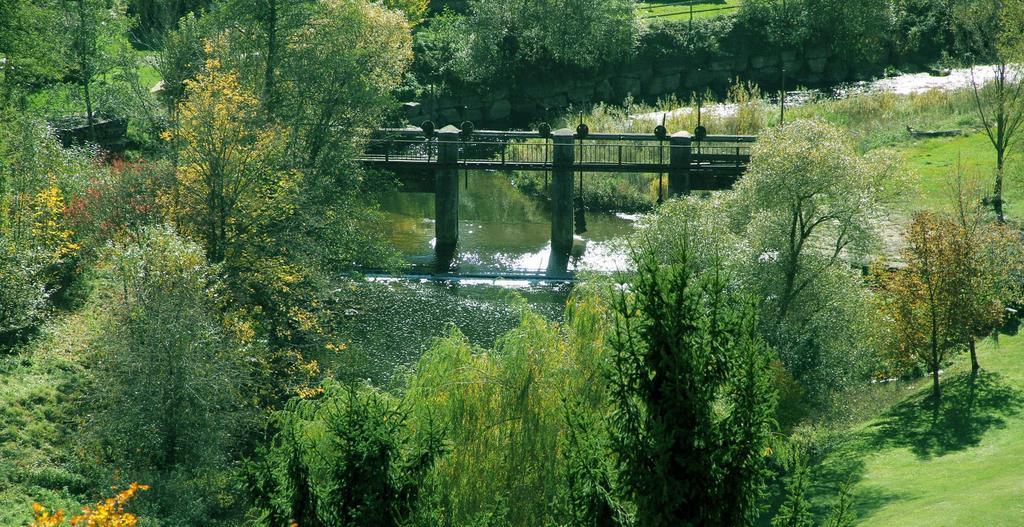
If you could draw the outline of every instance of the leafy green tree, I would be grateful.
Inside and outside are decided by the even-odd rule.
[[[247,366],[253,352],[237,344],[222,326],[211,286],[212,273],[201,248],[178,237],[170,228],[148,226],[138,239],[112,245],[102,263],[104,281],[93,306],[102,326],[94,345],[90,417],[87,427],[105,459],[135,480],[159,482],[153,492],[158,516],[175,525],[200,525],[217,515],[221,501],[230,495],[226,477],[236,456],[231,451],[251,420],[247,405],[249,370]]]
[[[758,503],[764,488],[765,460],[776,397],[769,378],[769,351],[759,334],[755,312],[747,300],[731,291],[719,267],[698,272],[685,245],[676,251],[678,259],[665,265],[650,257],[642,258],[628,292],[621,293],[616,303],[615,335],[611,363],[611,437],[622,485],[637,505],[637,524],[654,526],[683,525],[752,525],[758,516]]]
[[[885,154],[860,154],[844,131],[818,120],[793,122],[764,132],[753,150],[749,170],[736,186],[730,204],[721,211],[730,218],[730,230],[746,241],[746,284],[762,302],[762,322],[767,340],[777,349],[784,365],[811,394],[820,394],[867,373],[863,358],[872,354],[869,348],[872,310],[867,293],[849,263],[864,258],[878,245],[878,217],[898,199],[903,177]]]
[[[407,426],[407,415],[393,398],[370,386],[345,386],[326,384],[322,393],[310,399],[294,401],[272,419],[277,431],[269,448],[263,449],[259,460],[249,465],[249,487],[255,498],[254,516],[256,524],[269,527],[294,524],[311,527],[360,525],[391,526],[403,525],[417,504],[424,476],[442,450],[437,431],[429,429],[412,432]]]
[[[608,446],[607,428],[604,423],[607,407],[607,383],[602,370],[607,357],[607,308],[604,301],[592,295],[583,295],[570,302],[564,324],[553,324],[537,314],[525,312],[519,327],[505,335],[487,352],[478,351],[457,331],[436,343],[419,361],[406,391],[417,427],[432,423],[442,429],[449,451],[439,459],[427,477],[430,499],[419,515],[423,524],[442,525],[493,524],[527,526],[539,523],[562,525],[628,525],[629,507],[620,496]]]
[[[616,63],[630,56],[637,45],[639,34],[635,0],[583,0],[568,2],[553,0],[536,1],[532,0],[470,0],[468,12],[459,32],[445,31],[445,35],[456,40],[447,45],[461,64],[459,75],[463,82],[486,84],[513,81],[525,82],[525,76],[539,72],[550,74],[563,73],[566,68],[579,71],[589,71]],[[452,18],[443,20],[450,26]]]
[[[331,0],[319,4],[306,25],[302,35],[294,39],[281,61],[281,105],[275,115],[290,128],[295,139],[290,147],[303,167],[317,169],[337,193],[337,185],[352,184],[341,179],[352,172],[350,158],[366,130],[376,128],[393,108],[393,94],[412,58],[410,28],[401,13],[359,0]]]
[[[64,0],[64,29],[71,40],[67,50],[67,63],[77,84],[81,87],[88,125],[91,129],[95,123],[94,115],[92,85],[97,77],[111,70],[117,63],[117,49],[127,44],[128,19],[125,15],[125,5],[119,0]]]
[[[1003,224],[993,224],[986,213],[979,205],[982,201],[972,185],[965,185],[962,178],[957,177],[954,203],[956,212],[953,218],[956,227],[954,256],[960,290],[957,296],[957,307],[953,310],[969,349],[973,371],[980,369],[976,351],[976,340],[988,337],[1002,325],[1007,307],[1019,301],[1022,293],[1019,278],[1024,270],[1024,247],[1016,230]]]
[[[138,24],[133,33],[134,41],[146,46],[157,47],[161,45],[166,34],[177,26],[179,20],[183,17],[190,14],[196,15],[211,6],[213,0],[127,0],[127,15],[137,18]]]
[[[162,79],[162,87],[159,93],[160,98],[167,106],[168,113],[176,124],[176,111],[186,94],[186,81],[194,79],[201,71],[205,62],[204,41],[209,31],[208,24],[193,14],[188,14],[179,20],[175,29],[167,33],[164,39],[163,49],[158,53],[156,67]]]
[[[60,40],[54,30],[61,15],[55,1],[1,0],[0,11],[3,15],[0,19],[0,110],[12,104],[16,93],[23,92],[31,85],[58,77],[60,73]]]

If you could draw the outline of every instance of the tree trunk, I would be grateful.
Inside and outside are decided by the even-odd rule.
[[[90,83],[89,78],[84,78],[83,83],[84,97],[86,106],[87,120],[91,141],[96,142],[95,123],[91,100]]]
[[[972,372],[977,372],[980,368],[980,366],[977,358],[976,347],[976,341],[973,336],[969,338],[969,349],[971,358],[972,366]]]
[[[275,106],[275,74],[278,51],[277,36],[278,17],[277,12],[277,0],[268,0],[269,10],[267,18],[267,56],[264,74],[264,87],[263,100],[264,106],[268,112],[272,112]]]
[[[937,331],[934,318],[933,319],[933,332],[931,340],[931,364],[933,372],[933,390],[932,394],[934,399],[937,404],[941,397],[941,393],[939,371],[941,364],[938,349],[938,345],[936,333]]]
[[[997,166],[993,199],[993,207],[997,217],[997,221],[1001,223],[1005,223],[1005,218],[1003,208],[1003,184],[1004,170],[1005,154],[1003,149],[997,147]]]

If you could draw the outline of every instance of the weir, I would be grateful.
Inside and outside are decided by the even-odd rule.
[[[653,134],[591,134],[583,123],[576,130],[566,129],[552,131],[544,125],[538,131],[474,131],[471,123],[463,123],[462,129],[449,125],[435,132],[430,122],[422,128],[380,129],[372,136],[360,161],[369,166],[394,171],[406,192],[434,192],[436,256],[443,273],[448,271],[458,245],[460,170],[521,171],[542,171],[550,174],[549,194],[551,210],[551,254],[547,271],[552,276],[565,275],[573,244],[574,216],[574,175],[578,174],[649,173],[667,176],[667,197],[684,195],[694,191],[728,189],[743,174],[750,160],[750,147],[756,136],[706,135],[698,139],[685,130],[668,135],[664,127],[658,127]]]

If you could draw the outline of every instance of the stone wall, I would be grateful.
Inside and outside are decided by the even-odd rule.
[[[708,88],[722,93],[737,78],[743,81],[752,81],[768,89],[777,89],[781,81],[781,70],[785,67],[787,88],[799,85],[814,87],[850,80],[852,72],[842,62],[832,60],[827,48],[802,51],[788,51],[771,56],[734,56],[719,54],[698,67],[681,61],[639,62],[624,65],[616,70],[579,78],[532,82],[516,90],[505,88],[428,96],[419,101],[405,104],[404,111],[409,123],[417,126],[427,119],[433,120],[438,128],[468,120],[473,122],[478,129],[513,125],[523,126],[533,122],[553,118],[571,105],[576,107],[598,102],[620,103],[629,95],[636,100],[650,102],[673,94],[688,98],[690,93]]]

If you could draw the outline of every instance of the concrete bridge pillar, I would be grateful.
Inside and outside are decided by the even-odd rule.
[[[574,154],[574,132],[567,128],[553,132],[554,153],[553,158],[553,174],[551,188],[551,197],[552,211],[551,230],[552,260],[557,255],[568,255],[572,247],[573,235],[573,176]]]
[[[459,129],[450,124],[437,132],[438,150],[438,166],[435,173],[435,235],[436,239],[435,252],[439,255],[453,255],[458,241],[459,231],[459,184],[458,171],[459,149]]]
[[[691,189],[690,174],[692,158],[692,135],[684,130],[673,134],[670,138],[670,162],[668,191],[669,189],[669,196],[688,195]]]

